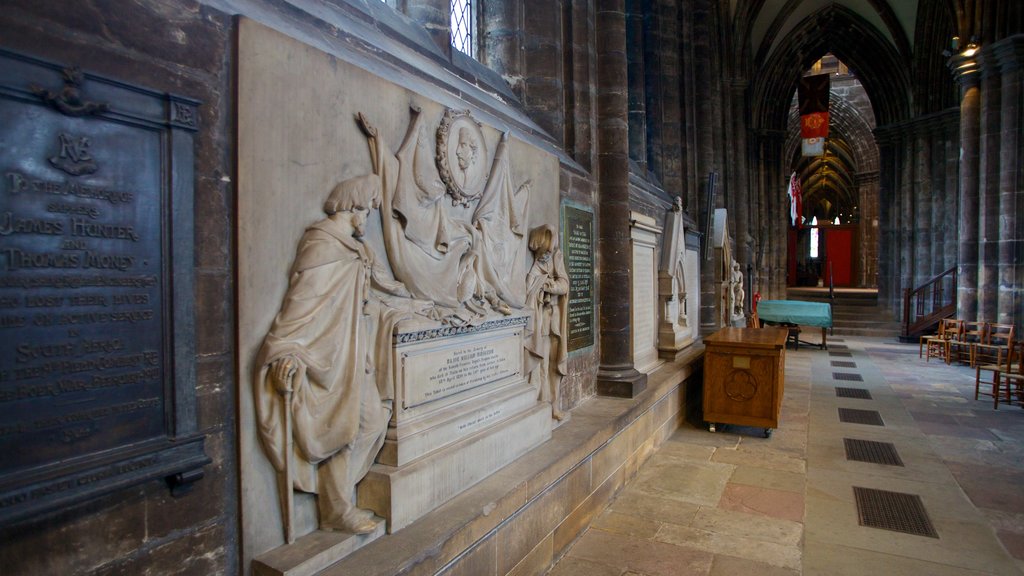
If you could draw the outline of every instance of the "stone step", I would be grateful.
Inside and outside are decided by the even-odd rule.
[[[891,328],[850,328],[838,326],[833,328],[832,335],[837,336],[860,336],[883,337],[897,337],[900,331],[899,327]]]

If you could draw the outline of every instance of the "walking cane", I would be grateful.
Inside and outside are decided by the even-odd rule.
[[[284,429],[285,435],[284,458],[284,480],[283,485],[279,486],[282,506],[282,518],[284,526],[284,535],[287,544],[293,544],[295,540],[294,520],[293,466],[292,462],[293,442],[292,409],[293,390],[292,383],[295,369],[288,360],[281,360],[290,363],[284,377],[286,384],[285,390],[282,394],[284,405]]]
[[[293,521],[294,498],[293,485],[293,475],[292,456],[293,448],[292,413],[292,393],[289,385],[289,391],[285,393],[284,398],[285,409],[284,418],[286,440],[285,447],[285,467],[284,505],[285,539],[287,544],[293,544],[295,540]]]

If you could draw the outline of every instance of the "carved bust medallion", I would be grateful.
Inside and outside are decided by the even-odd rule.
[[[480,124],[472,118],[469,110],[461,111],[447,109],[437,132],[437,144],[436,161],[440,176],[452,198],[453,204],[467,204],[481,195],[486,181],[488,156]]]

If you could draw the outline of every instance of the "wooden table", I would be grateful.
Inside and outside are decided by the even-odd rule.
[[[784,389],[785,347],[788,331],[781,328],[731,328],[724,328],[705,338],[703,412],[710,431],[714,432],[718,423],[763,427],[766,439],[778,425],[779,415]]]
[[[806,326],[821,327],[822,342],[820,348],[827,349],[827,340],[826,329],[832,328],[833,323],[830,303],[787,300],[763,300],[758,303],[757,312],[759,319],[763,322],[776,323],[791,327]],[[797,327],[795,340],[796,346],[799,349],[799,330]],[[803,344],[814,345],[807,342]]]

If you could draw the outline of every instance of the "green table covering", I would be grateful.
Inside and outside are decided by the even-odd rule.
[[[759,318],[763,321],[782,322],[806,326],[815,326],[825,328],[832,328],[832,318],[831,307],[829,303],[785,300],[763,300],[758,303],[757,310]]]

